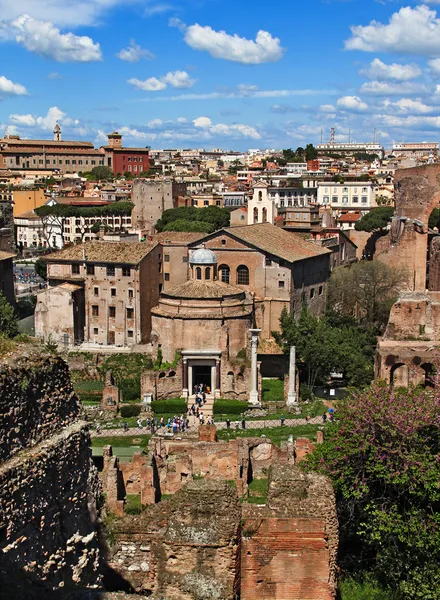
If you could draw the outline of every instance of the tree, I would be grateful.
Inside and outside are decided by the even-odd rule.
[[[400,600],[440,600],[440,594],[440,438],[440,397],[439,376],[434,377],[434,389],[411,388],[407,390],[394,390],[385,385],[378,383],[349,397],[338,407],[336,423],[327,428],[325,442],[310,455],[304,467],[328,475],[332,480],[336,494],[340,533],[339,563],[343,571],[361,577],[370,572]]]
[[[307,161],[316,159],[318,156],[318,152],[316,148],[315,148],[313,144],[309,144],[306,146],[305,153],[305,157]]]
[[[42,279],[47,280],[47,264],[45,260],[41,258],[38,258],[35,263],[34,266],[36,272]]]
[[[343,318],[332,314],[319,318],[314,315],[304,306],[297,320],[284,309],[280,318],[281,332],[273,332],[273,336],[287,354],[291,346],[296,346],[300,381],[312,388],[318,383],[324,383],[333,371],[341,372],[349,384],[357,387],[369,384],[373,377],[373,345],[376,341],[375,336],[359,327],[352,319]]]
[[[439,229],[440,223],[440,209],[436,208],[434,208],[431,213],[428,224],[429,228],[433,229],[435,228]]]
[[[13,337],[18,334],[17,321],[17,317],[15,311],[13,307],[6,299],[4,295],[0,292],[0,336]]]
[[[243,169],[243,164],[237,159],[235,159],[230,165],[228,169],[228,174],[231,175],[235,175],[239,170]]]
[[[384,229],[387,227],[393,216],[394,210],[392,206],[380,206],[373,209],[356,222],[355,227],[356,231],[363,231],[372,232],[378,230]]]
[[[355,317],[361,322],[370,327],[374,327],[383,330],[387,323],[391,307],[399,293],[402,286],[406,280],[406,273],[404,269],[392,268],[378,260],[362,261],[354,264],[349,267],[339,267],[333,270],[328,287],[328,304],[330,308],[344,317]]]
[[[377,197],[376,195],[375,201],[378,206],[392,206],[392,199],[386,196],[382,195],[378,195]]]
[[[200,232],[208,234],[214,232],[214,225],[210,223],[201,221],[191,221],[182,219],[178,219],[169,223],[164,227],[163,231],[169,231],[192,232]]]
[[[196,221],[201,221],[205,223],[209,223],[213,225],[212,231],[220,229],[229,225],[230,221],[230,213],[229,209],[223,208],[216,206],[209,206],[204,208],[188,207],[181,207],[164,211],[162,216],[155,225],[155,229],[159,232],[164,231],[166,226],[173,221],[181,220],[189,222]]]
[[[97,166],[92,169],[91,168],[90,174],[93,180],[113,180],[114,176],[113,172],[109,167],[105,166]]]

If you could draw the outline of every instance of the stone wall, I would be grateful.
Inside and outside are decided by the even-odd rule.
[[[0,461],[4,461],[24,448],[31,446],[51,436],[64,427],[69,426],[77,420],[80,410],[80,404],[71,384],[67,365],[62,359],[48,359],[41,362],[27,362],[21,367],[14,369],[3,366],[0,370]]]
[[[2,556],[0,566],[0,597],[16,600],[49,597],[54,589],[66,594],[73,589],[82,589],[99,584],[101,560],[99,551],[97,522],[97,501],[101,489],[97,473],[91,461],[90,439],[86,423],[78,421],[79,403],[71,387],[67,365],[60,359],[33,360],[15,369],[3,368],[0,377],[0,549]]]
[[[334,494],[330,481],[326,477],[313,474],[306,474],[291,465],[274,465],[270,471],[268,497],[266,507],[243,505],[243,534],[241,548],[241,600],[291,600],[332,600],[336,593],[336,564],[338,541],[338,527]]]
[[[116,521],[112,529],[112,536],[115,541],[111,550],[110,566],[119,573],[139,592],[143,592],[155,599],[196,600],[233,600],[239,588],[239,541],[240,513],[237,493],[234,487],[225,482],[201,480],[191,482],[174,496],[152,507],[137,517],[127,517]]]

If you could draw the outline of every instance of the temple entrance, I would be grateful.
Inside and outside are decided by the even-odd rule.
[[[193,371],[192,376],[193,386],[201,384],[208,387],[212,390],[212,367],[207,365],[194,365],[192,369]]]

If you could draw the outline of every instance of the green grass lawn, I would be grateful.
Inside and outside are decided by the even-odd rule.
[[[146,447],[152,435],[144,435],[135,436],[125,435],[121,432],[121,436],[95,437],[92,438],[92,447],[102,447],[108,445],[116,447],[123,447],[138,446],[142,448]]]
[[[249,484],[248,489],[248,496],[243,498],[243,502],[259,504],[265,504],[267,500],[268,488],[268,478],[262,478],[258,479],[255,479]]]
[[[295,439],[299,437],[307,437],[312,441],[316,441],[316,434],[320,426],[311,424],[309,425],[302,425],[294,427],[259,428],[257,429],[244,429],[246,430],[232,428],[229,430],[218,430],[217,434],[219,439],[225,440],[238,438],[239,437],[259,437],[264,435],[274,443],[279,446],[282,441],[287,441],[290,435]]]
[[[284,401],[284,381],[279,379],[270,379],[262,378],[262,402],[273,401]]]

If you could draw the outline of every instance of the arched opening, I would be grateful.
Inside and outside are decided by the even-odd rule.
[[[267,208],[264,207],[262,210],[262,222],[265,223],[267,222]]]
[[[159,374],[159,378],[161,379],[166,377],[166,373],[164,372],[160,372]]]
[[[174,377],[176,376],[176,372],[172,370],[170,372],[169,370],[168,377]]]
[[[258,200],[261,201],[262,201],[263,197],[262,191],[259,191],[258,194]]]
[[[201,267],[196,267],[196,278],[197,280],[201,280],[202,278],[202,271]]]
[[[228,265],[223,264],[218,267],[221,282],[229,284],[230,282],[230,269]]]
[[[253,224],[258,223],[258,209],[256,206],[253,211]]]
[[[400,387],[407,388],[409,383],[409,371],[408,366],[403,363],[397,363],[391,368],[390,375],[390,384],[394,387],[398,388]]]
[[[237,269],[237,273],[236,282],[239,285],[249,285],[249,271],[248,267],[244,265],[240,265]]]
[[[206,267],[205,270],[205,280],[210,280],[211,278],[211,269],[210,267]]]
[[[435,373],[435,369],[432,363],[424,363],[421,365],[421,369],[423,369],[424,373],[424,381],[422,382],[425,387],[434,387],[434,381],[433,381]]]

